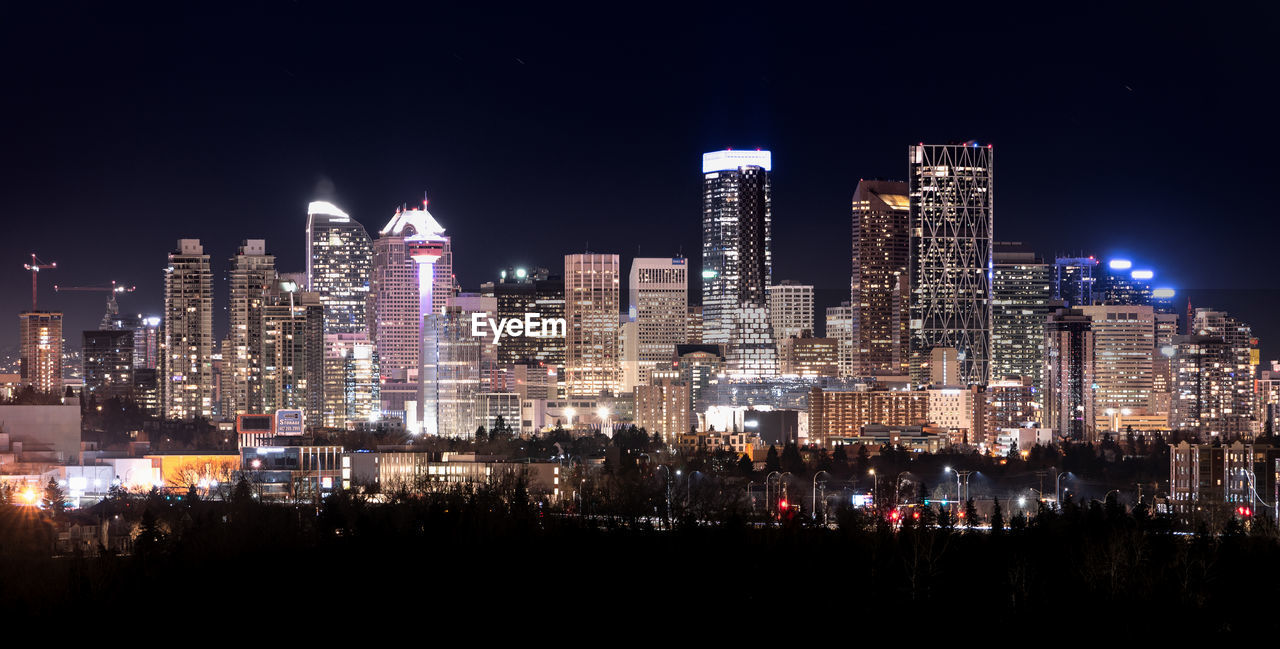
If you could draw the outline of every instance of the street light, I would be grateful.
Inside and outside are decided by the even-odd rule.
[[[1060,472],[1055,479],[1055,497],[1057,500],[1056,505],[1059,510],[1061,510],[1061,506],[1062,494],[1060,486],[1060,481],[1062,477],[1069,474],[1069,472],[1064,473]]]
[[[816,521],[816,489],[818,476],[822,474],[827,474],[829,479],[831,476],[826,470],[821,470],[813,475],[813,485],[811,499],[811,517]]]
[[[872,500],[873,508],[875,508],[877,504],[878,494],[878,477],[876,472],[874,468],[869,470],[869,474],[873,477],[873,487]]]

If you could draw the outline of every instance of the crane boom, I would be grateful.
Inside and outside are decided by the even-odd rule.
[[[31,263],[24,264],[24,268],[32,272],[32,311],[37,311],[37,282],[38,272],[43,269],[56,269],[57,265],[56,262],[47,264],[41,261],[35,253],[31,253]]]

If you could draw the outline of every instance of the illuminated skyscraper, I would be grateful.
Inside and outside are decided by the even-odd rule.
[[[1094,359],[1093,374],[1095,427],[1101,431],[1110,430],[1111,416],[1117,413],[1131,414],[1135,411],[1146,411],[1152,403],[1154,385],[1153,358],[1155,351],[1155,315],[1151,306],[1132,306],[1120,304],[1106,304],[1079,308],[1081,312],[1092,319],[1091,329],[1094,341]]]
[[[319,294],[299,291],[293,282],[282,282],[278,287],[265,294],[262,312],[262,380],[263,412],[272,412],[278,409],[303,409],[306,427],[322,426],[324,422],[324,310]]]
[[[262,413],[263,401],[261,392],[262,354],[262,311],[266,293],[275,287],[276,279],[274,256],[265,254],[265,240],[244,240],[235,258],[230,259],[229,346],[223,345],[223,358],[229,380],[224,387],[228,393],[225,399],[228,405],[226,415],[253,414]]]
[[[1122,259],[1112,259],[1107,262],[1103,275],[1095,288],[1094,297],[1095,302],[1106,304],[1134,306],[1151,305],[1153,291],[1152,287],[1153,271],[1144,269],[1134,269],[1131,261]]]
[[[83,332],[82,358],[84,370],[84,387],[87,394],[96,397],[99,403],[111,398],[129,398],[133,393],[133,382],[134,336],[131,330],[98,330]]]
[[[1045,263],[1033,252],[1022,250],[1019,243],[1000,243],[995,245],[993,278],[992,355],[991,383],[1015,377],[1029,379],[1030,385],[1038,392],[1042,385],[1046,317],[1051,313],[1053,266]]]
[[[707,152],[703,157],[703,248],[702,270],[703,342],[725,345],[729,374],[744,376],[772,376],[778,373],[777,353],[768,310],[767,289],[772,280],[771,233],[771,153],[767,151],[726,151]]]
[[[547,269],[508,268],[501,272],[499,281],[482,285],[482,292],[493,297],[496,307],[496,320],[515,318],[522,320],[531,312],[542,318],[565,318],[565,283],[561,275],[551,275]],[[496,347],[496,360],[498,364],[536,366],[556,373],[556,382],[563,383],[566,341],[564,337],[505,336],[500,338]]]
[[[1044,375],[1045,404],[1043,421],[1046,427],[1053,428],[1059,439],[1075,441],[1096,441],[1093,388],[1094,341],[1092,329],[1092,319],[1077,309],[1059,309],[1049,316],[1046,326]]]
[[[586,254],[565,255],[566,341],[566,392],[569,397],[592,396],[616,393],[621,387],[621,359],[619,347],[620,299],[619,257],[615,254]]]
[[[309,203],[306,247],[307,263],[307,275],[306,290],[318,294],[325,310],[325,333],[351,333],[367,331],[366,304],[369,293],[373,251],[372,242],[364,227],[332,203],[321,201]]]
[[[55,395],[61,397],[63,388],[62,369],[63,335],[62,326],[63,314],[58,312],[34,311],[20,313],[20,378],[23,385],[30,385],[38,391]]]
[[[214,381],[213,370],[214,342],[212,328],[213,302],[210,257],[205,255],[199,239],[183,239],[178,241],[178,249],[169,255],[164,277],[164,315],[162,321],[163,365],[160,378],[164,417],[172,419],[210,418],[214,410]]]
[[[1099,262],[1095,257],[1058,257],[1055,262],[1054,273],[1054,298],[1063,302],[1067,308],[1092,305],[1097,269]]]
[[[637,380],[640,385],[650,385],[650,374],[657,368],[669,369],[676,345],[685,343],[687,339],[688,311],[688,261],[684,257],[665,258],[634,258],[629,277],[630,317],[634,319],[636,339]]]
[[[909,294],[910,233],[910,207],[908,183],[903,182],[861,180],[854,192],[852,210],[852,271],[850,313],[850,357],[852,365],[844,376],[902,375],[907,374],[908,330],[907,305]]]
[[[856,363],[852,324],[852,305],[846,301],[839,306],[827,307],[825,317],[825,337],[837,340],[839,376],[843,378],[849,378],[855,376]]]
[[[784,340],[791,337],[800,336],[806,332],[808,336],[816,336],[814,317],[814,286],[792,281],[785,281],[768,287],[768,298],[771,326],[779,351]]]
[[[378,421],[381,412],[379,370],[377,352],[365,333],[350,334],[333,334],[325,336],[324,380],[324,408],[323,425],[327,427],[343,428],[349,425],[368,424]]]
[[[961,364],[960,377],[964,384],[984,384],[988,379],[990,359],[993,204],[993,149],[972,142],[961,145],[922,145],[909,147],[910,179],[910,210],[912,241],[910,314],[912,383],[920,386],[927,381],[927,364],[932,348],[954,348]]]

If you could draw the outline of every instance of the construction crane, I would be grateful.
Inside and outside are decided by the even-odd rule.
[[[125,286],[114,281],[112,281],[110,286],[74,286],[70,287],[54,285],[55,292],[77,291],[92,292],[109,292],[107,303],[107,313],[104,319],[104,323],[114,318],[118,313],[118,305],[116,296],[121,293],[130,293],[136,290],[136,286]]]
[[[38,272],[43,269],[56,269],[57,265],[56,262],[48,264],[42,262],[35,253],[31,253],[31,263],[24,264],[24,268],[32,272],[32,311],[37,311],[37,282]]]

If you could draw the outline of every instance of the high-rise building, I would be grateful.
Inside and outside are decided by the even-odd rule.
[[[1153,355],[1155,351],[1155,317],[1151,306],[1130,306],[1119,304],[1107,304],[1079,308],[1080,312],[1091,318],[1094,353],[1093,373],[1095,426],[1099,431],[1110,430],[1113,415],[1119,413],[1127,415],[1139,410],[1145,411],[1151,406],[1153,389]]]
[[[84,389],[87,394],[96,397],[99,402],[112,398],[128,398],[132,396],[134,387],[133,383],[134,339],[133,331],[125,330],[99,330],[83,332],[82,360],[84,368]]]
[[[778,372],[777,352],[769,318],[767,289],[772,277],[771,234],[771,153],[767,151],[726,151],[707,152],[703,157],[703,205],[702,270],[703,342],[725,345],[729,374],[748,376],[771,376]]]
[[[1045,427],[1054,429],[1059,439],[1075,441],[1096,441],[1093,388],[1094,342],[1092,327],[1093,319],[1078,309],[1058,309],[1047,318],[1046,329],[1044,375],[1044,403],[1043,416]]]
[[[565,259],[566,367],[566,395],[571,396],[594,396],[619,392],[621,385],[621,357],[619,348],[620,286],[618,254],[566,254]]]
[[[709,397],[712,383],[721,379],[725,371],[725,360],[718,345],[690,344],[678,346],[675,352],[675,363],[680,379],[690,387],[691,417],[689,425],[696,424],[696,415],[703,412],[711,405]]]
[[[325,333],[354,333],[367,330],[366,303],[369,294],[373,251],[371,239],[362,225],[331,203],[322,200],[309,203],[306,246],[307,266],[307,280],[305,290],[318,294],[325,311]]]
[[[1224,312],[1205,308],[1197,308],[1194,313],[1191,329],[1195,335],[1219,338],[1225,343],[1224,357],[1218,361],[1224,373],[1220,383],[1213,392],[1212,398],[1219,400],[1221,413],[1224,418],[1229,420],[1228,433],[1232,435],[1244,435],[1253,433],[1241,422],[1245,418],[1253,419],[1256,400],[1254,381],[1257,362],[1257,340],[1253,337],[1251,327]]]
[[[1131,260],[1113,259],[1108,261],[1104,268],[1104,273],[1095,288],[1094,297],[1095,302],[1113,305],[1127,305],[1132,306],[1151,305],[1153,292],[1152,283],[1154,272],[1150,270],[1134,269]]]
[[[1195,433],[1203,440],[1223,439],[1227,440],[1250,439],[1253,433],[1252,410],[1252,394],[1242,394],[1237,352],[1233,345],[1218,336],[1193,334],[1174,337],[1173,394],[1170,421],[1171,428]]]
[[[659,434],[666,444],[673,444],[677,436],[689,429],[691,397],[689,384],[679,378],[679,372],[667,369],[655,372],[650,384],[637,386],[634,393],[636,425],[651,435]]]
[[[63,387],[62,368],[63,342],[63,314],[59,312],[32,311],[20,313],[20,379],[23,386],[31,386],[37,391],[62,396]]]
[[[1149,409],[1152,413],[1166,415],[1170,412],[1173,386],[1172,359],[1176,351],[1173,345],[1173,338],[1179,334],[1179,315],[1172,313],[1157,312],[1155,314],[1155,350],[1152,356],[1152,402]]]
[[[686,344],[703,344],[703,311],[702,306],[698,305],[697,306],[691,305],[688,310]]]
[[[651,372],[658,367],[669,368],[676,345],[685,344],[688,336],[688,264],[685,258],[637,258],[633,260],[629,278],[629,316],[635,324],[635,342],[637,369],[637,382],[641,385],[649,385]]]
[[[911,244],[909,187],[906,182],[860,180],[853,197],[852,214],[852,271],[850,311],[852,366],[843,376],[905,375],[907,370],[909,274]]]
[[[512,318],[522,320],[530,313],[544,319],[565,318],[565,286],[563,276],[552,275],[547,269],[508,268],[500,272],[499,282],[483,284],[481,292],[492,297],[496,302],[495,321]],[[563,382],[566,340],[562,337],[505,336],[500,338],[496,346],[497,362],[503,365],[519,364],[542,367],[557,373],[557,381]]]
[[[435,393],[436,418],[439,436],[470,438],[480,424],[477,419],[476,396],[485,391],[482,379],[485,339],[471,335],[471,314],[477,310],[455,305],[445,307],[442,313],[430,315],[435,333],[437,368],[437,387]],[[495,308],[492,299],[488,299],[487,309]],[[519,422],[508,419],[507,423],[515,427]]]
[[[831,391],[813,386],[809,396],[809,436],[830,447],[831,438],[859,437],[863,427],[872,424],[895,426],[921,425],[929,419],[929,394],[924,391],[873,390],[869,391]]]
[[[839,306],[826,308],[825,321],[825,337],[835,339],[838,345],[838,360],[839,376],[843,378],[854,377],[857,368],[856,349],[852,326],[852,307],[850,302],[846,301]]]
[[[1067,308],[1092,305],[1097,270],[1099,262],[1094,256],[1087,257],[1059,257],[1055,260],[1054,273],[1054,299],[1062,301]]]
[[[963,384],[984,384],[989,376],[992,301],[993,205],[993,148],[971,142],[960,145],[922,145],[909,147],[910,177],[910,222],[912,237],[910,317],[912,382],[918,385],[925,382],[924,364],[933,348],[955,348],[961,367],[960,373]]]
[[[324,425],[324,305],[317,293],[298,291],[296,284],[284,283],[266,294],[263,307],[262,382],[263,412],[271,412],[281,409],[303,409],[305,426],[318,427]]]
[[[212,277],[209,255],[205,254],[198,238],[178,240],[177,250],[169,254],[167,267],[164,272],[164,314],[162,320],[163,363],[160,379],[164,417],[172,419],[210,418],[214,412],[214,375],[213,371],[214,341],[212,327],[213,308]]]
[[[993,302],[992,315],[991,382],[1017,377],[1029,379],[1037,391],[1041,388],[1044,356],[1045,322],[1051,310],[1053,267],[1045,263],[1033,252],[1022,250],[1019,243],[996,243],[995,248],[992,287]]]
[[[771,326],[775,339],[779,341],[778,346],[781,350],[781,341],[787,338],[804,335],[813,336],[817,334],[814,325],[814,286],[788,280],[768,287],[768,298]]]
[[[263,402],[261,390],[262,358],[262,312],[266,293],[275,287],[276,279],[274,256],[265,254],[265,239],[244,240],[235,257],[231,258],[229,271],[230,289],[229,297],[230,305],[229,313],[230,327],[227,345],[223,347],[223,357],[227,370],[227,415],[252,414],[262,413]]]
[[[376,350],[365,333],[331,334],[325,336],[324,385],[324,406],[323,423],[324,427],[339,428],[377,422],[381,414],[379,368]]]

